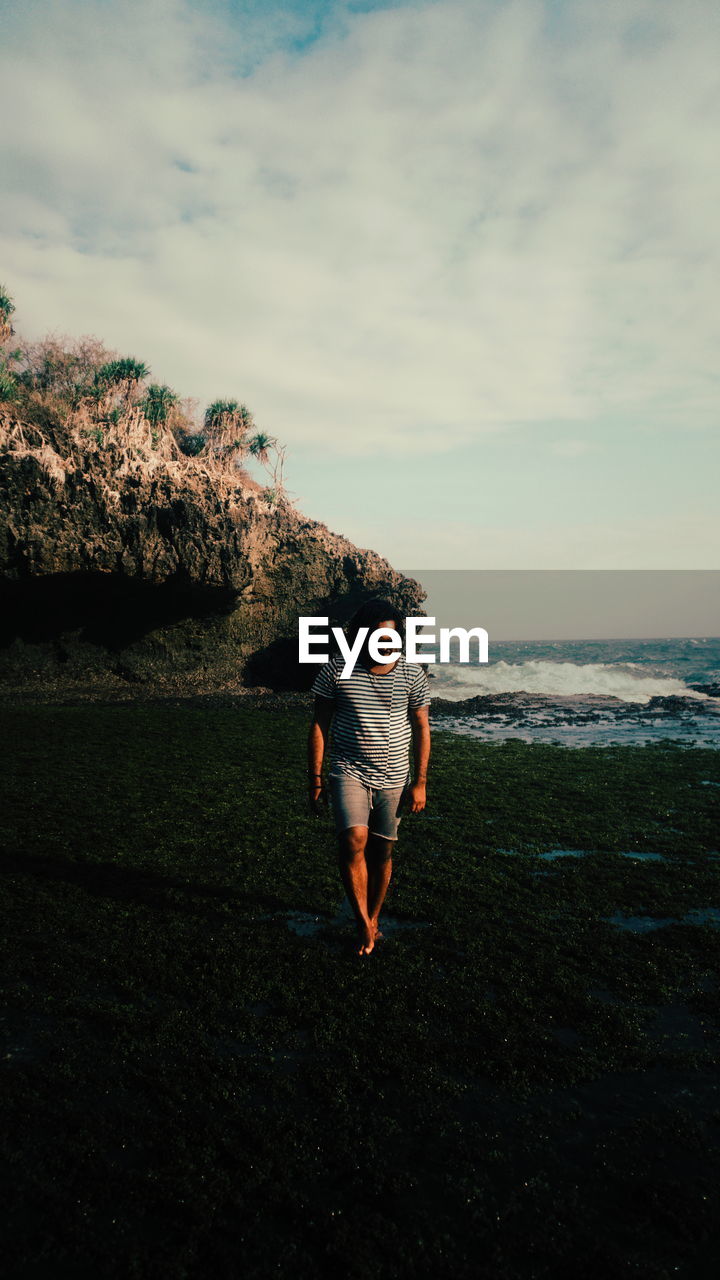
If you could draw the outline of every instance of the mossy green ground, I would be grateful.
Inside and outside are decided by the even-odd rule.
[[[513,742],[485,745],[435,732],[428,813],[403,820],[387,912],[431,926],[394,932],[368,959],[355,956],[337,926],[305,938],[288,928],[288,911],[334,916],[343,900],[330,825],[307,814],[304,789],[305,714],[298,710],[167,705],[25,707],[5,714],[0,825],[4,849],[2,1045],[3,1252],[6,1275],[139,1277],[410,1276],[576,1277],[623,1275],[656,1279],[712,1275],[719,1248],[717,1187],[720,1183],[720,1092],[717,1081],[720,929],[686,922],[635,935],[605,921],[612,913],[680,918],[693,909],[720,906],[718,850],[720,753],[674,746],[572,750]],[[555,848],[590,849],[589,857],[543,861],[537,854]],[[666,853],[665,862],[635,861],[619,855],[634,850]]]

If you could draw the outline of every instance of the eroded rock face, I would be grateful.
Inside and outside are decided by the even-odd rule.
[[[61,420],[47,411],[20,432],[6,414],[4,447],[0,450],[0,676],[6,680],[108,671],[132,680],[149,681],[184,672],[275,687],[307,687],[317,668],[296,664],[298,614],[329,616],[332,624],[345,622],[360,602],[376,594],[388,597],[406,613],[418,612],[424,594],[418,583],[398,575],[377,553],[361,549],[286,505],[271,506],[261,492],[235,487],[183,457],[133,460],[111,441],[103,450],[78,454],[77,438],[68,439]]]

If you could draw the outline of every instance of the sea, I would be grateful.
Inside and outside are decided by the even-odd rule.
[[[434,726],[485,741],[515,739],[576,747],[665,742],[720,749],[720,637],[681,639],[626,639],[489,642],[488,664],[451,662],[429,666]]]

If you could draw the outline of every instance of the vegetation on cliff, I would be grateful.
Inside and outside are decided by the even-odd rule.
[[[195,401],[183,399],[168,385],[150,382],[150,368],[142,361],[110,350],[92,336],[75,339],[52,336],[33,342],[17,339],[12,323],[15,305],[4,286],[0,286],[0,403],[36,428],[35,437],[25,442],[25,448],[40,448],[41,462],[48,463],[47,450],[37,438],[42,416],[60,415],[78,452],[93,462],[105,447],[119,446],[128,461],[133,454],[151,465],[153,453],[164,460],[198,459],[193,469],[210,467],[216,481],[225,476],[235,487],[263,493],[267,501],[274,504],[289,502],[282,477],[284,448],[274,436],[256,430],[252,412],[235,400],[217,400],[208,406],[199,425]],[[249,475],[242,462],[249,457],[257,460],[272,483],[264,487]],[[25,433],[10,430],[9,441]]]

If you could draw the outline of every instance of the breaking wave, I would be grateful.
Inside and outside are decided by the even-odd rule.
[[[634,663],[621,664],[556,662],[531,660],[519,663],[497,662],[487,666],[449,665],[433,668],[432,696],[457,700],[477,696],[489,696],[511,693],[525,693],[549,698],[601,696],[629,703],[647,704],[654,698],[678,697],[707,702],[708,695],[689,688],[680,678],[651,674]]]

